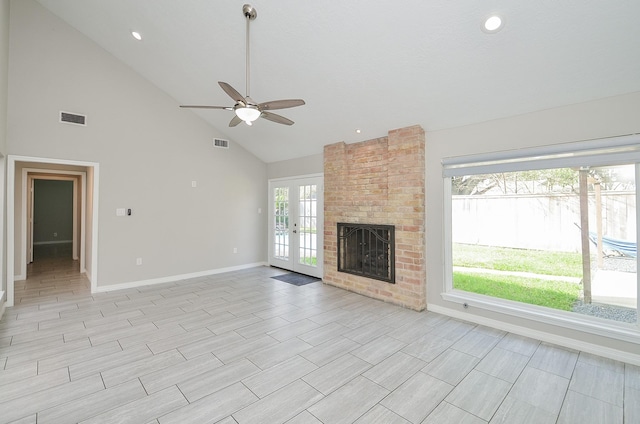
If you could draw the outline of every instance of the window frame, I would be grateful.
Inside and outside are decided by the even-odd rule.
[[[640,199],[640,134],[631,135],[532,148],[447,158],[442,160],[444,198],[443,253],[444,279],[441,296],[446,301],[462,304],[466,308],[471,307],[544,323],[592,334],[636,343],[640,342],[640,314],[635,323],[623,323],[535,305],[459,290],[453,287],[452,220],[452,177],[456,176],[582,166],[604,166],[626,164],[635,164],[636,200]],[[640,206],[636,210],[636,241],[640,243]],[[637,274],[636,298],[640,291],[640,274]],[[636,259],[637,269],[640,269],[640,254]]]

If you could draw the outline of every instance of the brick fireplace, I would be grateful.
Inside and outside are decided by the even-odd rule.
[[[390,131],[388,136],[348,145],[342,142],[324,146],[324,282],[339,287],[381,300],[420,311],[426,307],[425,231],[425,138],[423,130],[419,125]],[[338,271],[338,223],[382,225],[395,226],[395,284],[375,279]]]

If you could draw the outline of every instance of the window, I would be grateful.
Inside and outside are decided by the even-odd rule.
[[[624,333],[638,335],[637,300],[638,287],[637,258],[638,211],[636,205],[638,191],[637,178],[640,167],[640,137],[629,136],[612,139],[560,145],[543,148],[443,160],[447,212],[445,217],[447,239],[445,298],[478,306],[555,322],[573,322],[591,328],[618,328]]]

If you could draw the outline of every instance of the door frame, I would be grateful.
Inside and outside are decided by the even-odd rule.
[[[7,249],[6,256],[6,284],[7,290],[6,307],[14,306],[15,257],[16,229],[22,236],[22,226],[18,230],[15,225],[16,212],[19,213],[24,227],[26,227],[26,206],[21,202],[19,208],[15,201],[17,179],[23,180],[16,175],[16,164],[50,164],[53,168],[60,167],[59,173],[69,172],[63,167],[86,167],[87,173],[91,172],[91,177],[87,176],[90,182],[87,186],[82,201],[86,209],[92,212],[85,214],[84,220],[89,230],[85,232],[85,238],[91,242],[85,245],[86,259],[91,265],[87,276],[90,281],[92,294],[96,292],[98,281],[98,230],[99,226],[98,219],[99,195],[99,163],[93,162],[10,155],[7,158],[7,182],[6,191],[7,195],[6,232]],[[26,248],[23,243],[24,259],[26,265]],[[25,198],[26,192],[21,191],[22,197]]]
[[[22,180],[23,194],[22,198],[23,210],[27,215],[27,219],[22,219],[22,246],[26,246],[26,254],[20,264],[20,276],[26,277],[26,265],[33,261],[33,220],[34,206],[33,197],[34,193],[28,191],[33,189],[34,180],[56,180],[73,182],[73,215],[72,254],[73,260],[80,260],[80,273],[86,272],[85,265],[85,256],[86,188],[86,172],[76,171],[68,171],[33,168],[22,168]],[[81,212],[78,218],[78,208]],[[80,198],[80,204],[77,203]]]
[[[268,200],[269,204],[268,223],[268,264],[294,272],[299,272],[315,276],[319,278],[323,277],[324,224],[324,212],[323,208],[324,188],[324,174],[321,173],[272,179],[268,180]],[[274,230],[273,187],[285,184],[292,186],[296,186],[304,185],[305,180],[319,180],[320,180],[317,192],[317,220],[316,224],[317,230],[316,246],[317,252],[317,261],[315,269],[300,269],[307,267],[302,266],[296,267],[293,261],[294,257],[290,252],[289,256],[291,261],[290,266],[284,265],[281,263],[274,263]],[[293,227],[289,227],[289,239],[292,240],[292,235]],[[296,204],[295,211],[299,215],[298,207]],[[291,206],[291,192],[289,200]],[[296,194],[296,202],[299,196]]]

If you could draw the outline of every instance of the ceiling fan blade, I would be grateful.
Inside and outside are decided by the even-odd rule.
[[[229,127],[234,127],[243,122],[237,115],[233,117],[229,124]]]
[[[244,104],[246,103],[245,99],[240,93],[227,83],[219,81],[220,82],[218,82],[220,86],[231,98],[237,102],[243,103]]]
[[[190,108],[209,109],[218,109],[233,110],[233,108],[231,107],[216,106],[202,105],[180,105],[181,108]]]
[[[305,105],[305,101],[301,99],[287,99],[285,100],[280,100],[265,102],[258,105],[259,108],[264,111],[282,109],[295,107]]]
[[[276,123],[287,125],[293,125],[294,121],[291,120],[282,116],[272,113],[264,111],[263,111],[261,115],[261,117]]]

